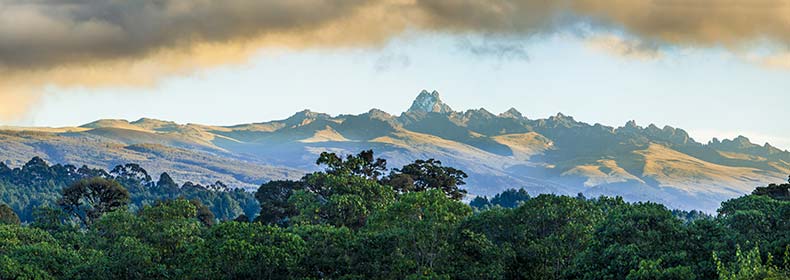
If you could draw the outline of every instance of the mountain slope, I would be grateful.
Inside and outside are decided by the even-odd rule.
[[[438,92],[422,91],[408,110],[397,116],[375,109],[363,114],[334,116],[305,110],[283,120],[223,127],[192,124],[185,125],[151,119],[130,122],[123,120],[101,120],[75,128],[4,128],[0,133],[0,158],[9,159],[9,165],[20,164],[34,156],[40,156],[50,161],[106,167],[123,162],[136,162],[155,172],[167,171],[179,180],[202,182],[222,181],[251,188],[269,179],[296,178],[305,172],[316,169],[315,159],[320,152],[355,153],[364,149],[374,149],[379,156],[388,159],[390,167],[398,167],[419,158],[435,158],[470,173],[467,187],[472,195],[490,195],[506,189],[523,187],[532,193],[552,192],[562,194],[621,195],[630,200],[653,200],[677,208],[712,210],[723,200],[746,193],[756,186],[784,180],[790,172],[790,153],[768,145],[756,145],[744,137],[720,141],[716,139],[706,144],[696,142],[682,129],[651,125],[643,128],[632,121],[619,128],[599,124],[591,125],[562,114],[543,119],[528,119],[514,108],[497,115],[483,109],[458,112],[442,102]]]

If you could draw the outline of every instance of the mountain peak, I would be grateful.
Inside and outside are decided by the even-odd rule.
[[[511,118],[519,119],[523,118],[523,116],[518,110],[514,108],[510,108],[510,109],[504,112],[499,115],[500,117]]]
[[[564,114],[560,112],[553,116],[549,117],[549,120],[560,122],[575,122],[574,118],[570,116]]]
[[[296,120],[301,121],[305,119],[326,119],[331,118],[331,116],[327,114],[313,111],[308,109],[306,109],[296,113],[287,119],[285,120]]]
[[[420,92],[420,93],[414,101],[408,111],[409,112],[423,112],[448,113],[453,112],[452,108],[442,102],[440,98],[439,93],[435,91],[429,93],[426,89]]]

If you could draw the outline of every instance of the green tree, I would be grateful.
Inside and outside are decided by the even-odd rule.
[[[521,204],[529,200],[531,197],[527,192],[527,191],[522,188],[517,190],[515,189],[509,189],[502,192],[494,196],[490,201],[490,204],[500,206],[506,208],[516,208]]]
[[[376,181],[363,176],[345,175],[336,175],[325,173],[314,173],[306,176],[303,180],[309,191],[302,196],[314,195],[314,198],[307,198],[302,202],[313,201],[314,205],[301,205],[300,209],[299,220],[305,221],[317,216],[321,222],[339,226],[344,226],[357,229],[365,224],[369,215],[375,211],[384,208],[395,200],[395,194],[391,187],[380,184]]]
[[[628,280],[682,280],[686,279],[691,280],[698,278],[689,267],[684,266],[678,267],[674,267],[667,269],[663,268],[660,260],[644,260],[640,261],[638,269],[634,269],[629,272],[626,278]]]
[[[347,228],[322,225],[303,225],[291,227],[288,231],[299,236],[305,243],[305,255],[300,260],[298,267],[302,277],[314,279],[338,279],[353,273],[354,258],[356,251],[361,249],[356,247],[356,238],[353,231]]]
[[[43,280],[56,279],[45,271],[34,264],[25,264],[17,261],[6,255],[0,255],[0,279],[30,279]]]
[[[260,214],[256,220],[270,225],[287,225],[290,217],[300,213],[289,200],[294,191],[299,190],[304,188],[302,182],[286,180],[284,181],[270,181],[261,185],[255,194],[255,197],[260,204],[261,209]]]
[[[155,251],[155,255],[159,257],[155,262],[163,265],[167,271],[176,275],[172,276],[178,278],[186,277],[182,273],[186,273],[190,264],[189,260],[194,258],[194,253],[204,241],[202,234],[206,228],[198,219],[198,211],[194,204],[184,198],[160,202],[153,206],[145,206],[138,214],[140,222],[135,231],[135,237]]]
[[[516,263],[510,270],[518,274],[513,277],[524,279],[557,279],[563,277],[563,274],[570,270],[574,260],[580,252],[591,245],[595,231],[595,226],[599,224],[603,218],[603,213],[590,202],[566,196],[546,195],[541,195],[525,202],[513,212],[514,222],[512,226],[516,232],[513,236]]]
[[[20,224],[20,220],[19,218],[12,208],[5,204],[0,204],[0,224],[9,224],[18,225]]]
[[[790,201],[786,200],[779,200],[767,195],[749,195],[724,202],[718,211],[720,218],[724,225],[731,229],[736,233],[734,242],[740,244],[759,244],[763,252],[779,256],[783,254],[786,246],[790,243],[790,220],[786,217],[790,217]]]
[[[199,250],[198,255],[192,259],[193,278],[202,279],[292,279],[299,275],[299,263],[306,251],[305,242],[297,235],[288,232],[284,229],[256,223],[225,222],[211,228],[208,233],[204,245]]]
[[[631,205],[624,205],[611,209],[604,220],[597,227],[590,245],[576,258],[568,277],[580,279],[625,279],[631,271],[639,271],[641,261],[661,262],[661,269],[675,271],[684,271],[689,269],[687,261],[688,254],[684,245],[685,234],[682,221],[672,216],[671,212],[662,205],[653,203],[639,203]]]
[[[438,270],[455,279],[507,279],[507,274],[509,259],[512,255],[509,247],[505,247],[505,250],[490,240],[483,234],[474,232],[467,229],[458,229],[449,237],[449,241],[451,248],[447,258],[443,260],[441,266]]]
[[[388,177],[383,180],[383,183],[391,186],[400,193],[417,192],[435,189],[443,191],[449,197],[456,200],[462,199],[466,195],[467,191],[459,187],[466,184],[465,179],[469,177],[465,172],[451,167],[442,166],[442,162],[434,159],[427,160],[418,160],[399,169],[394,169]]]
[[[386,160],[379,158],[374,158],[374,152],[371,150],[365,150],[356,155],[349,155],[344,159],[334,153],[322,152],[316,162],[319,165],[326,165],[326,173],[334,175],[345,175],[362,176],[374,180],[378,180],[381,175],[386,171]]]
[[[175,196],[179,190],[179,186],[172,178],[167,172],[161,174],[156,184],[156,187],[167,194],[169,196],[166,198],[175,198]]]
[[[204,226],[210,227],[215,224],[215,216],[212,211],[199,200],[197,199],[192,199],[188,201],[196,208],[196,217]]]
[[[126,207],[129,202],[130,196],[128,191],[117,182],[110,180],[96,177],[96,178],[81,180],[62,190],[62,197],[57,203],[67,212],[79,219],[85,226],[89,226],[102,215],[109,212]]]
[[[720,260],[718,255],[714,252],[713,257],[717,265],[719,279],[724,280],[773,280],[790,279],[790,272],[781,270],[776,266],[772,264],[772,258],[769,253],[767,261],[763,262],[759,247],[755,247],[751,250],[745,253],[738,247],[736,251],[735,261],[729,265],[725,264]]]
[[[362,231],[367,235],[365,243],[372,246],[365,253],[370,255],[364,258],[372,263],[366,264],[380,271],[385,278],[394,278],[398,279],[413,275],[431,275],[435,273],[442,273],[441,264],[450,258],[452,247],[447,239],[463,219],[471,215],[472,210],[468,205],[449,199],[441,190],[429,190],[429,191],[405,194],[400,200],[373,214]],[[388,247],[377,249],[372,243],[386,244]]]

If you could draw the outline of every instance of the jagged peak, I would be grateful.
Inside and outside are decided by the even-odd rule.
[[[438,92],[434,91],[429,93],[427,90],[422,90],[415,100],[413,102],[411,106],[408,110],[408,112],[431,112],[440,113],[444,114],[453,112],[452,108],[447,105],[448,104],[443,103]]]
[[[516,109],[511,107],[511,108],[504,112],[499,115],[501,117],[505,118],[509,118],[522,119],[523,117],[523,115]]]
[[[496,116],[484,108],[480,108],[478,109],[470,109],[464,112],[464,115],[467,116],[477,115],[479,116],[494,117]]]
[[[301,111],[300,111],[289,117],[289,119],[300,118],[300,119],[307,118],[327,118],[331,117],[328,114],[311,111],[310,109],[305,109]]]
[[[375,108],[369,110],[368,113],[367,113],[369,117],[379,119],[387,120],[392,118],[393,116],[386,112],[382,110]]]
[[[671,130],[667,130],[666,128],[667,128],[665,125],[664,129],[659,128],[657,125],[651,123],[648,127],[645,128],[645,132],[646,131],[650,133],[660,133],[665,132],[663,133],[670,132],[671,134]]]
[[[290,117],[284,120],[284,123],[288,126],[300,126],[305,125],[311,123],[316,120],[321,119],[330,119],[331,117],[330,115],[323,113],[314,112],[308,109],[306,109],[296,113]]]
[[[745,143],[743,142],[750,143],[751,143],[750,139],[742,135],[739,135],[739,136],[733,139],[733,141],[740,142]]]
[[[571,116],[566,115],[560,112],[559,112],[554,116],[549,117],[549,120],[558,121],[566,121],[575,122],[575,119]]]
[[[756,147],[760,147],[760,146],[752,143],[750,139],[742,135],[739,135],[739,136],[732,139],[726,139],[722,140],[720,144],[724,146],[725,147],[741,149],[745,148]]]

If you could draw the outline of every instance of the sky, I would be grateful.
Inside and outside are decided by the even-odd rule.
[[[122,1],[82,0],[65,3],[53,0],[34,1],[0,0],[0,74],[7,78],[0,80],[0,124],[18,126],[74,126],[106,118],[134,120],[145,117],[188,123],[227,125],[283,119],[303,109],[334,114],[359,114],[376,107],[396,115],[407,109],[421,89],[440,91],[443,100],[456,110],[484,108],[496,114],[514,107],[530,118],[544,118],[560,112],[585,122],[619,126],[632,119],[644,127],[651,123],[683,128],[700,142],[745,135],[758,144],[767,143],[790,150],[790,110],[786,109],[790,99],[790,22],[790,1],[774,0],[742,3],[724,0],[708,0],[695,3],[664,1],[602,1],[580,0],[556,1],[564,6],[529,0],[502,0],[492,1],[392,0],[270,1],[230,0],[219,6],[217,1],[140,1],[133,5]]]

